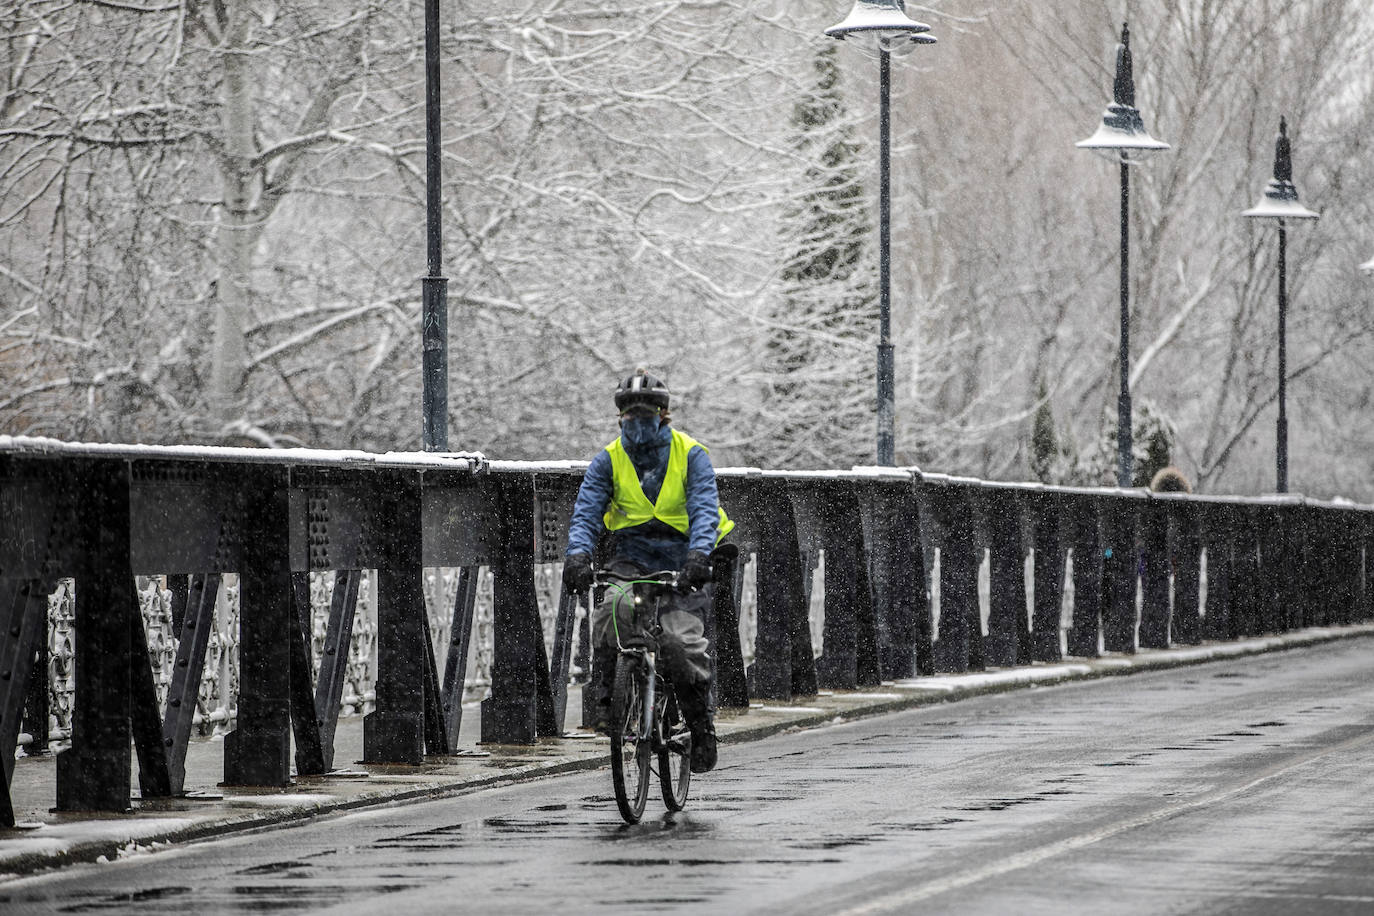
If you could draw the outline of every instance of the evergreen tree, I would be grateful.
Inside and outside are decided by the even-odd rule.
[[[861,146],[852,136],[853,128],[844,115],[835,45],[821,49],[814,62],[815,84],[811,92],[796,103],[791,118],[794,149],[808,164],[785,221],[790,254],[781,271],[773,331],[767,343],[765,363],[771,390],[766,407],[776,426],[769,463],[778,466],[835,466],[872,461],[871,447],[875,369],[871,346],[876,328],[877,300],[874,271],[868,253],[872,217],[861,176]],[[814,404],[826,404],[826,423],[818,428],[814,421]]]
[[[1148,487],[1155,473],[1162,468],[1172,464],[1172,452],[1176,434],[1174,424],[1153,402],[1142,399],[1136,402],[1132,417],[1132,487]],[[1069,482],[1090,486],[1115,486],[1117,462],[1117,434],[1115,409],[1103,410],[1096,446],[1088,456],[1080,473],[1075,474]]]
[[[1052,410],[1044,381],[1040,380],[1037,389],[1037,400],[1041,403],[1034,414],[1030,446],[1030,468],[1034,478],[1043,483],[1056,483],[1053,479],[1058,447]]]
[[[1148,487],[1157,472],[1171,464],[1171,442],[1168,430],[1161,425],[1156,425],[1146,433],[1144,456],[1137,455],[1134,465],[1132,485],[1136,487]]]

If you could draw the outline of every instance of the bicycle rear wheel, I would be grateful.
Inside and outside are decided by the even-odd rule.
[[[651,748],[651,736],[644,732],[644,668],[641,660],[621,654],[617,661],[612,697],[610,726],[612,777],[617,805],[624,820],[631,824],[637,823],[642,816],[648,797]]]
[[[662,796],[666,807],[671,811],[681,811],[685,806],[688,796],[691,775],[690,764],[690,733],[685,726],[670,688],[664,683],[660,692],[661,697],[658,722],[661,733],[660,749],[658,753],[658,772]]]

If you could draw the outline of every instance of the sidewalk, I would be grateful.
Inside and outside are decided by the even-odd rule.
[[[458,755],[429,759],[421,766],[362,765],[362,718],[340,719],[336,737],[336,771],[321,777],[300,777],[287,790],[221,788],[223,745],[215,740],[193,741],[187,753],[186,797],[139,801],[131,814],[55,813],[55,755],[18,759],[11,790],[18,827],[0,831],[0,880],[62,865],[148,852],[161,846],[301,820],[332,811],[464,793],[481,787],[510,784],[563,772],[598,768],[608,765],[608,742],[574,727],[580,719],[580,696],[574,687],[568,699],[568,735],[529,746],[477,745],[480,714],[476,704],[465,707]],[[1309,629],[1284,635],[1083,660],[889,682],[871,691],[829,691],[793,702],[754,702],[748,710],[721,710],[716,722],[721,745],[761,739],[775,733],[1028,686],[1162,669],[1304,646],[1345,638],[1374,636],[1374,623],[1353,626]],[[137,762],[133,764],[136,794]]]

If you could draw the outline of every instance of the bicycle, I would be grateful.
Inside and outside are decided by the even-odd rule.
[[[660,571],[627,581],[600,573],[594,582],[597,597],[612,592],[612,624],[618,650],[612,693],[610,727],[612,778],[617,805],[624,820],[631,825],[639,822],[647,802],[652,762],[655,757],[662,797],[667,809],[676,812],[685,808],[690,784],[691,735],[681,713],[672,684],[657,668],[658,638],[662,632],[659,617],[665,598],[679,590],[678,572]]]

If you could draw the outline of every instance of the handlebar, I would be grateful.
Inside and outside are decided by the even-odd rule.
[[[668,570],[647,573],[634,578],[623,578],[606,570],[598,570],[593,580],[593,587],[588,598],[598,602],[606,598],[611,598],[612,613],[610,617],[618,649],[625,651],[630,645],[641,645],[646,633],[651,644],[658,627],[657,615],[662,601],[670,594],[679,591],[679,572]],[[640,606],[648,602],[653,609],[647,618],[641,615]]]
[[[593,579],[593,587],[602,588],[613,585],[624,586],[630,586],[638,584],[646,584],[663,586],[671,590],[680,590],[683,585],[680,571],[670,570],[660,570],[629,578],[613,574],[605,570],[598,570]]]

